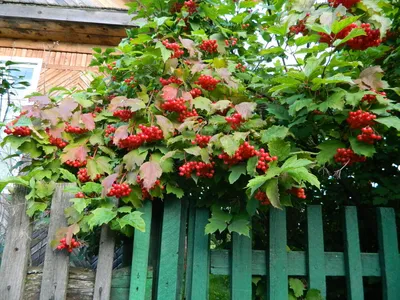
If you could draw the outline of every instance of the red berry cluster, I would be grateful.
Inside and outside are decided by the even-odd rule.
[[[187,9],[190,15],[191,15],[197,11],[197,5],[195,1],[191,0],[187,1],[186,2],[185,0],[184,5]]]
[[[64,163],[69,166],[78,168],[81,167],[86,166],[87,162],[86,160],[82,161],[78,160],[70,161],[72,160],[68,160]]]
[[[241,72],[245,72],[247,67],[243,65],[240,63],[238,63],[235,68]]]
[[[65,132],[77,134],[82,134],[87,132],[88,130],[86,128],[82,128],[74,126],[72,126],[68,123],[66,123]]]
[[[197,145],[201,148],[206,148],[211,138],[211,136],[202,135],[198,134],[196,134],[196,138],[192,142],[193,145]]]
[[[174,99],[168,100],[161,104],[161,108],[166,111],[175,112],[176,112],[180,113],[187,110],[186,103],[186,101],[182,98],[178,98]]]
[[[184,82],[178,78],[174,76],[169,77],[171,78],[166,79],[160,78],[160,83],[164,86],[174,83],[175,84],[181,85]]]
[[[308,34],[308,30],[306,28],[305,24],[310,14],[307,14],[305,18],[301,20],[298,21],[296,25],[292,25],[289,29],[291,33],[297,34],[302,33],[304,35]]]
[[[87,170],[86,168],[82,168],[77,172],[77,176],[80,182],[84,183],[87,182],[91,180],[89,174],[88,176]],[[95,181],[99,180],[101,177],[101,175],[99,174],[97,174],[94,180]]]
[[[121,120],[125,122],[130,120],[134,114],[135,113],[131,111],[126,109],[122,109],[124,110],[118,110],[114,111],[113,116],[116,117],[120,118]]]
[[[108,197],[115,197],[120,198],[125,196],[129,196],[132,190],[131,189],[127,183],[124,183],[120,184],[114,183],[110,189],[107,194]]]
[[[140,185],[142,194],[142,200],[148,199],[152,199],[152,197],[149,192],[145,187],[144,189],[143,183],[143,179],[140,178],[140,176],[137,176],[137,178],[136,182]],[[164,186],[161,185],[161,181],[160,180],[156,180],[156,181],[152,187],[151,186],[150,190],[153,190],[157,188],[158,187],[160,187],[161,190],[164,190]]]
[[[107,128],[105,130],[105,136],[108,137],[112,134],[115,133],[116,129],[116,128],[111,125],[107,125]]]
[[[67,244],[66,239],[67,238],[63,238],[60,240],[60,244],[59,244],[56,249],[59,250],[68,249],[66,250],[70,253],[72,252],[74,248],[78,248],[81,245],[76,239],[72,238],[69,245]]]
[[[299,188],[293,187],[293,188],[289,190],[289,194],[290,193],[301,199],[306,199],[306,197],[305,190],[303,188]]]
[[[207,52],[211,54],[217,52],[218,45],[216,40],[204,40],[200,46],[199,47],[201,50]]]
[[[357,3],[361,1],[362,0],[328,0],[329,4],[333,7],[336,7],[340,5],[341,4],[348,9],[355,5]]]
[[[374,129],[369,126],[368,126],[361,129],[361,134],[357,136],[358,141],[360,141],[369,144],[374,144],[375,141],[378,141],[382,139],[382,136],[375,134]]]
[[[178,118],[178,122],[179,122],[183,123],[187,118],[194,117],[198,116],[198,114],[196,110],[197,109],[193,109],[191,110],[186,110],[180,113]]]
[[[21,126],[19,127],[13,127],[11,130],[8,126],[4,131],[5,133],[9,135],[20,136],[28,136],[31,134],[31,130],[29,127],[25,126]]]
[[[216,87],[216,85],[221,81],[216,79],[211,76],[206,75],[202,74],[195,83],[195,84],[199,85],[204,89],[210,91],[214,90]]]
[[[125,83],[129,85],[130,84],[133,82],[137,82],[136,81],[134,78],[134,76],[130,76],[130,77],[124,80]],[[133,85],[134,87],[134,84]]]
[[[74,197],[77,198],[85,198],[85,194],[83,192],[79,192],[77,193],[76,193]]]
[[[335,161],[342,164],[343,165],[351,165],[354,163],[361,162],[365,162],[367,157],[356,155],[352,149],[340,148],[336,150],[338,151],[337,152],[334,157]]]
[[[349,116],[347,119],[347,121],[352,129],[358,129],[364,127],[369,126],[373,124],[376,117],[377,116],[373,114],[368,112],[365,112],[361,110],[358,110],[354,112],[349,112]]]
[[[167,49],[172,50],[175,52],[171,54],[171,58],[177,58],[181,57],[184,53],[184,51],[182,50],[180,45],[174,42],[175,43],[169,43],[168,40],[163,40],[162,43]]]
[[[56,138],[52,136],[49,136],[49,140],[50,144],[55,146],[60,149],[62,149],[68,145],[68,143],[64,141],[60,138]]]
[[[198,97],[202,95],[202,91],[200,89],[196,88],[195,88],[191,90],[190,93],[193,98],[194,98]]]
[[[232,37],[228,40],[226,40],[224,41],[226,46],[228,47],[232,46],[232,47],[236,45],[238,40],[237,38]]]
[[[234,113],[233,115],[225,117],[225,119],[230,125],[233,130],[235,130],[240,127],[240,126],[244,121],[245,123],[245,118],[244,120],[240,113]]]
[[[251,25],[248,23],[244,24],[242,24],[242,28],[245,29],[246,29]]]
[[[277,160],[277,157],[275,156],[271,157],[269,153],[267,152],[262,148],[257,152],[257,154],[259,157],[258,163],[257,164],[256,169],[259,170],[264,173],[268,170],[269,166],[268,163],[273,161]]]
[[[362,23],[360,28],[365,30],[366,34],[364,37],[364,35],[353,38],[346,42],[346,43],[351,49],[356,50],[365,50],[370,47],[375,47],[379,46],[381,42],[379,29],[371,29],[370,24],[366,23]]]
[[[220,154],[218,157],[224,161],[224,164],[230,165],[234,165],[240,163],[238,162],[244,161],[254,156],[258,155],[258,151],[256,151],[254,146],[251,146],[248,142],[244,142],[236,151],[232,157],[225,153]]]
[[[261,205],[269,205],[271,204],[265,192],[259,191],[255,194],[254,198],[259,201],[260,201]]]
[[[161,129],[156,126],[153,126],[147,127],[141,124],[139,124],[139,129],[140,127],[141,132],[135,135],[131,135],[126,138],[119,141],[118,147],[121,148],[136,149],[146,142],[148,142],[148,143],[157,141],[163,139],[163,133]]]
[[[377,98],[376,99],[376,95],[372,94],[366,94],[366,96],[365,94],[361,100],[363,102],[367,102],[371,104],[376,102]],[[371,91],[380,95],[384,97],[386,97],[386,93],[384,92],[378,92],[374,90],[371,90]]]
[[[190,178],[192,173],[193,173],[194,171],[196,176],[201,177],[211,178],[214,176],[215,172],[214,167],[215,163],[214,162],[210,163],[198,162],[192,161],[186,163],[180,167],[179,168],[179,175],[188,178]]]
[[[110,70],[113,70],[115,68],[116,64],[116,62],[112,62],[111,64],[107,64],[107,68]]]

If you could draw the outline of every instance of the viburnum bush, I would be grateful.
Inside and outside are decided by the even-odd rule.
[[[73,205],[66,212],[71,224],[79,224],[81,230],[90,231],[93,227],[108,223],[113,229],[129,234],[133,227],[144,230],[145,226],[139,210],[144,201],[180,199],[211,207],[212,215],[206,229],[207,233],[227,230],[249,235],[251,217],[272,207],[300,206],[307,201],[308,190],[321,189],[320,180],[346,168],[352,168],[371,159],[379,148],[384,146],[386,133],[400,129],[399,106],[390,96],[394,90],[383,79],[383,71],[376,61],[380,54],[393,50],[384,44],[390,21],[385,15],[380,2],[362,1],[331,1],[324,3],[305,1],[157,1],[144,0],[129,4],[137,27],[127,31],[128,35],[117,47],[103,50],[96,48],[91,66],[98,66],[101,75],[84,91],[53,89],[46,95],[33,95],[30,107],[23,107],[20,118],[7,125],[5,143],[32,158],[27,175],[6,180],[1,184],[14,183],[30,186],[28,213],[32,215],[45,209],[57,181],[75,182]]]

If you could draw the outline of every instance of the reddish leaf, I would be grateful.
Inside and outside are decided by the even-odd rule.
[[[120,140],[128,137],[128,125],[124,125],[119,127],[118,127],[115,132],[113,141],[116,146]]]
[[[140,99],[134,98],[136,99],[129,99],[123,96],[119,96],[112,99],[110,105],[108,106],[108,110],[112,112],[116,110],[120,107],[130,107],[132,112],[145,108],[145,106],[144,102]]]
[[[231,103],[229,100],[220,100],[216,102],[211,104],[212,111],[223,111],[230,107]]]
[[[128,99],[124,96],[117,96],[111,100],[109,107],[108,105],[108,110],[112,112],[113,112],[118,109],[124,101]]]
[[[198,72],[201,72],[205,67],[206,69],[207,65],[200,62],[192,62],[193,65],[191,69],[191,73],[194,74]]]
[[[57,124],[58,122],[58,118],[60,117],[59,112],[57,108],[50,108],[52,109],[42,110],[40,114],[42,119],[45,120],[49,120],[50,122],[53,126]]]
[[[182,94],[182,98],[185,100],[189,100],[189,101],[193,100],[193,98],[191,94],[189,93],[191,92],[183,92]]]
[[[77,108],[78,104],[79,103],[75,102],[72,98],[65,98],[59,103],[57,111],[63,120],[66,120],[71,117],[73,111]]]
[[[85,113],[87,114],[83,114],[81,117],[82,122],[86,125],[85,126],[88,130],[92,130],[95,129],[95,124],[94,119],[92,113]]]
[[[103,179],[102,183],[103,189],[102,193],[102,197],[105,197],[108,191],[111,187],[114,182],[115,182],[118,177],[118,173],[114,173],[116,174],[112,174]]]
[[[228,86],[234,89],[237,89],[238,87],[238,83],[232,80],[234,79],[231,76],[231,72],[226,68],[219,68],[221,69],[216,69],[217,72],[220,77],[226,82]]]
[[[253,112],[254,111],[256,107],[256,103],[247,102],[243,102],[235,106],[236,111],[241,114],[241,116],[245,119],[247,119],[251,117]]]
[[[41,117],[41,109],[35,106],[31,105],[26,105],[28,106],[22,106],[21,112],[26,113],[25,115],[28,117],[32,117],[39,118]]]
[[[178,88],[171,86],[166,86],[161,90],[163,91],[162,96],[164,100],[169,100],[177,98]]]
[[[80,126],[81,120],[81,113],[82,112],[78,111],[73,114],[70,122],[71,126],[78,127],[82,127]]]
[[[156,115],[157,123],[163,131],[164,137],[167,137],[172,135],[174,131],[175,130],[172,122],[167,118],[161,115]]]
[[[149,190],[154,186],[155,182],[159,179],[162,174],[162,169],[159,163],[154,161],[150,161],[152,162],[147,162],[143,164],[140,168],[139,174],[141,178],[142,180],[143,178],[143,187]]]
[[[88,149],[86,146],[76,146],[78,147],[71,148],[67,148],[67,146],[64,150],[64,153],[62,153],[60,158],[62,163],[63,163],[68,160],[72,160],[70,161],[77,160],[82,161],[86,160]]]
[[[370,89],[379,90],[384,87],[384,83],[382,80],[383,75],[383,71],[380,66],[375,66],[364,69],[360,74],[359,79],[354,80],[355,83],[359,85],[360,89],[368,90]]]
[[[72,237],[77,234],[80,230],[79,225],[75,223],[75,224],[70,225],[67,229],[66,234],[66,243],[69,247],[70,246]]]
[[[179,38],[184,48],[188,50],[190,56],[192,57],[196,55],[196,53],[199,53],[194,42],[195,41],[193,41],[189,39],[182,39],[180,36]]]
[[[61,125],[55,127],[53,126],[49,128],[49,134],[54,137],[57,138],[62,138],[62,137],[61,133],[64,132],[65,127],[65,123],[64,123],[60,124]]]
[[[51,101],[49,97],[47,96],[34,96],[29,99],[29,101],[34,103],[36,105],[41,108],[51,103]]]

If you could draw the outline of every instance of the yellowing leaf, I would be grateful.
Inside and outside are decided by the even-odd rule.
[[[161,177],[162,173],[162,169],[159,163],[154,161],[150,161],[152,162],[147,162],[143,164],[140,168],[139,173],[140,176],[143,181],[143,187],[149,190],[153,187],[156,181]]]

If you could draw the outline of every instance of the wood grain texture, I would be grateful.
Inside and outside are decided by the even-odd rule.
[[[134,235],[134,243],[133,250],[132,267],[130,283],[130,291],[129,295],[130,299],[144,300],[152,298],[152,294],[146,295],[147,290],[146,289],[148,279],[147,278],[149,257],[150,247],[151,227],[152,217],[152,204],[150,201],[146,201],[140,211],[143,212],[142,218],[144,219],[146,226],[146,231],[142,232],[136,229]]]
[[[67,251],[54,251],[51,246],[51,242],[55,237],[57,230],[63,227],[67,227],[67,221],[63,211],[71,205],[69,200],[75,197],[73,194],[64,192],[65,187],[73,185],[68,183],[58,183],[52,198],[50,221],[48,232],[48,239],[46,248],[40,296],[40,300],[62,300],[66,300],[69,268],[69,256]]]
[[[26,214],[26,203],[25,196],[28,191],[25,187],[16,186],[15,191],[12,197],[13,205],[10,212],[8,228],[6,235],[5,244],[0,270],[0,298],[14,300],[22,300],[23,298],[28,261],[30,254],[30,247],[32,227],[29,217]]]
[[[128,8],[124,5],[131,0],[78,0],[80,1],[72,0],[5,0],[2,2],[9,3],[23,4],[48,5],[58,6],[75,7],[81,7],[102,8],[121,9],[125,10]]]
[[[288,295],[288,276],[287,251],[286,247],[287,243],[286,222],[286,210],[273,209],[270,210],[269,225],[269,243],[270,245],[268,253],[268,260],[265,265],[267,269],[267,300],[280,300],[287,299]]]
[[[358,225],[357,212],[356,207],[344,207],[344,234],[345,256],[346,269],[347,283],[347,295],[348,299],[355,300],[364,300],[363,281],[363,274],[360,246]]]
[[[231,278],[231,299],[234,300],[248,299],[252,299],[252,242],[251,238],[241,235],[237,233],[233,233],[232,238],[232,250],[231,267],[232,271]]]
[[[196,209],[195,204],[191,202],[189,206],[188,215],[188,221],[187,228],[188,226],[187,241],[186,264],[186,268],[185,289],[185,293],[186,299],[190,299],[192,292],[192,288],[193,278],[192,280],[193,272],[193,257],[194,245],[195,231],[196,233],[195,227]]]
[[[178,280],[180,276],[179,272],[183,272],[179,268],[182,242],[181,237],[181,226],[186,226],[186,222],[182,222],[182,217],[183,213],[182,202],[179,200],[170,198],[170,199],[165,200],[161,240],[161,244],[160,259],[156,299],[161,300],[179,300],[181,293],[181,282]]]
[[[115,242],[115,234],[107,224],[102,225],[97,266],[95,283],[93,300],[106,300],[110,299],[111,287],[112,274],[114,258]]]
[[[307,253],[308,275],[308,283],[310,288],[319,290],[324,298],[326,297],[326,279],[324,247],[323,226],[321,208],[321,206],[307,206]]]
[[[383,300],[387,300],[398,299],[400,294],[400,287],[399,283],[400,275],[400,265],[398,244],[395,213],[392,208],[378,208],[377,212],[378,222],[378,234],[379,248],[382,277]]]

